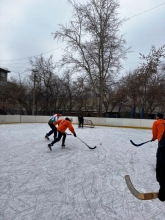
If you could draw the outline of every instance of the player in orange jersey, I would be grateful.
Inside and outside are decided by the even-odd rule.
[[[156,157],[156,178],[159,183],[160,187],[158,195],[159,200],[161,201],[165,201],[165,121],[163,118],[164,115],[162,113],[158,113],[156,116],[156,120],[157,119],[153,124],[152,129],[152,141],[156,141],[154,140],[158,139],[158,147]]]
[[[68,118],[67,116],[67,118],[60,120],[58,120],[52,124],[57,125],[58,125],[57,132],[58,130],[58,136],[52,143],[48,144],[48,148],[51,150],[53,149],[51,148],[53,145],[54,144],[59,141],[60,141],[61,137],[63,136],[62,146],[66,146],[64,145],[65,141],[66,135],[65,131],[67,128],[72,132],[75,137],[76,137],[76,134],[73,127],[71,121],[72,123],[72,118]]]

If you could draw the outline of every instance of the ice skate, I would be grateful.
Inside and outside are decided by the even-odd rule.
[[[48,147],[50,150],[51,152],[52,148],[50,148],[54,145],[50,143],[49,145],[48,143]]]
[[[64,148],[65,148],[65,143],[62,143],[61,147]]]
[[[45,139],[49,140],[48,134],[46,134],[45,137]]]

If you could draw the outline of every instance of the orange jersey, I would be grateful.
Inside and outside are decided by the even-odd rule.
[[[75,132],[73,127],[70,121],[68,120],[60,119],[62,120],[58,120],[52,124],[57,125],[58,123],[58,128],[56,129],[62,133],[64,133],[67,128],[74,134]]]
[[[158,119],[158,120],[154,122],[152,128],[152,132],[153,138],[152,139],[154,140],[158,139],[158,141],[160,141],[163,134],[165,130],[165,120],[163,119]]]

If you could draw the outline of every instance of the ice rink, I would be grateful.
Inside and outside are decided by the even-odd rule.
[[[76,135],[91,147],[98,146],[93,150],[88,149],[86,145],[77,138],[72,135],[67,135],[65,148],[61,148],[61,141],[55,144],[50,152],[47,146],[53,139],[53,134],[50,141],[44,139],[45,134],[50,130],[46,122],[41,124],[6,124],[0,125],[0,220],[165,220],[165,203],[161,202],[157,199],[146,201],[139,200],[132,195],[128,189],[125,182],[124,175],[129,174],[135,187],[141,192],[158,191],[159,186],[156,181],[155,172],[157,141],[148,143],[140,147],[133,146],[130,142],[131,138],[135,143],[139,143],[152,139],[151,130],[117,128],[97,126],[94,128],[79,128],[74,124]],[[66,133],[71,133],[68,129]]]

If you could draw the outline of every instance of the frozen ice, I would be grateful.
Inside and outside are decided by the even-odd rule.
[[[57,142],[50,151],[47,146],[53,139],[53,134],[48,142],[44,137],[50,129],[46,123],[26,124],[4,124],[0,125],[0,220],[165,220],[165,212],[164,203],[157,199],[148,201],[141,201],[134,197],[127,188],[124,177],[128,173],[134,185],[140,192],[158,191],[159,185],[156,181],[155,171],[156,159],[157,141],[148,143],[139,147],[134,146],[129,142],[132,140],[136,143],[140,143],[151,139],[151,130],[118,128],[98,126],[94,128],[79,128],[74,124],[76,135],[91,147],[97,146],[95,150],[90,150],[86,145],[73,135],[67,135],[65,148],[61,148],[61,141]],[[71,132],[67,130],[68,134]]]

